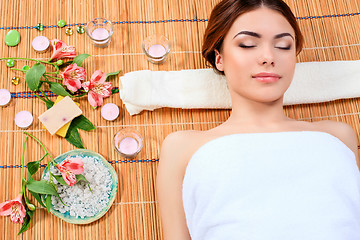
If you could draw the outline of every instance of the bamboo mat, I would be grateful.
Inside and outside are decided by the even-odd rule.
[[[208,67],[200,54],[203,34],[212,8],[219,0],[135,0],[131,1],[97,0],[18,0],[10,1],[0,0],[0,57],[21,57],[46,59],[52,56],[50,52],[42,54],[36,53],[31,47],[32,38],[42,34],[50,39],[58,38],[77,48],[78,53],[87,53],[93,56],[85,60],[85,68],[89,76],[98,69],[108,73],[121,69],[123,73],[142,69],[159,70],[175,70],[204,68]],[[99,153],[109,160],[118,174],[119,186],[115,202],[107,214],[99,220],[89,225],[75,225],[69,224],[49,214],[42,208],[37,210],[29,230],[20,236],[16,235],[21,226],[12,223],[9,217],[0,217],[1,239],[153,239],[162,239],[157,200],[155,190],[155,179],[161,142],[171,132],[190,129],[205,130],[212,128],[225,121],[229,114],[229,110],[186,110],[166,108],[140,114],[130,117],[123,106],[118,93],[105,100],[105,104],[111,102],[120,106],[120,116],[115,122],[109,122],[101,118],[100,109],[93,110],[84,98],[80,101],[83,112],[97,128],[94,132],[80,132],[86,148]],[[305,48],[298,58],[298,62],[346,60],[358,60],[360,55],[360,4],[358,0],[286,0],[298,18],[300,26],[305,38]],[[8,107],[0,109],[0,189],[0,202],[13,198],[20,192],[21,168],[17,167],[21,162],[21,153],[25,135],[14,123],[14,115],[21,110],[29,110],[34,116],[34,124],[27,130],[41,140],[54,157],[74,148],[65,140],[59,137],[54,137],[42,129],[37,118],[45,109],[45,105],[37,98],[14,98]],[[300,120],[312,121],[327,120],[343,121],[351,125],[360,137],[359,121],[360,107],[360,99],[347,99],[327,103],[286,106],[285,111],[288,116]],[[66,36],[64,28],[51,27],[61,19],[65,20],[68,24],[79,24],[87,22],[94,17],[104,17],[116,23],[111,44],[105,49],[94,48],[85,34],[78,34],[73,25],[74,35]],[[111,144],[115,131],[128,126],[138,129],[144,137],[146,145],[134,161],[126,161],[115,152]],[[166,35],[171,41],[172,47],[168,60],[162,65],[152,65],[146,59],[141,49],[141,42],[147,36],[156,32]],[[0,61],[0,71],[1,75],[0,88],[5,88],[14,93],[27,91],[23,74],[8,70],[5,61]],[[8,27],[20,27],[21,41],[17,47],[8,47],[3,43]],[[26,161],[38,160],[42,155],[42,149],[30,139],[27,146]],[[50,27],[42,32],[26,27],[34,27],[38,22]],[[20,77],[20,84],[16,86],[11,84],[11,79],[14,75]],[[17,61],[15,67],[20,68],[29,62]],[[110,81],[118,88],[118,79],[114,77]]]

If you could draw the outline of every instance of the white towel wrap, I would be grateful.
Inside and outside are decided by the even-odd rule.
[[[227,87],[225,77],[218,75],[211,69],[198,69],[194,70],[168,71],[155,71],[145,70],[126,73],[124,76],[120,77],[120,97],[131,115],[137,114],[144,110],[152,110],[163,107],[182,108],[222,108],[226,109],[231,108],[231,100]],[[284,97],[284,105],[290,105],[294,104],[323,102],[346,98],[354,98],[360,96],[360,60],[356,61],[309,62],[296,64],[294,79],[290,87]]]
[[[342,142],[337,138],[327,133],[321,132],[304,131],[302,132],[288,132],[237,134],[220,137],[205,144],[193,155],[187,167],[183,183],[183,201],[188,227],[193,240],[213,240],[226,239],[261,240],[360,240],[360,174],[357,167],[354,153]]]

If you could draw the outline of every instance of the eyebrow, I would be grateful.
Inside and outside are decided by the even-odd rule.
[[[239,35],[243,35],[241,34],[252,36],[257,38],[261,38],[261,35],[255,32],[247,31],[242,31],[238,33],[234,36],[234,38],[233,39],[237,37]],[[278,39],[286,36],[290,36],[294,41],[294,37],[289,33],[281,33],[276,35],[275,35],[274,39]]]

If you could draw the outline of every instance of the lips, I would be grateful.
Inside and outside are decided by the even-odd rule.
[[[273,83],[279,81],[281,77],[280,75],[274,73],[270,73],[262,72],[264,73],[260,73],[252,76],[254,79],[260,82],[265,83]]]

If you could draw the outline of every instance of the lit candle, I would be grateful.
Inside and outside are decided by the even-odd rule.
[[[29,127],[32,123],[33,121],[33,117],[31,113],[27,111],[19,111],[15,116],[15,124],[19,127],[25,129]]]
[[[32,47],[33,47],[35,51],[40,52],[45,52],[48,48],[50,44],[50,42],[48,38],[44,36],[38,36],[34,38],[32,42]]]
[[[11,93],[6,89],[0,89],[0,106],[4,107],[8,105],[11,99]]]
[[[101,109],[101,113],[102,117],[106,120],[111,121],[115,120],[119,115],[119,108],[116,104],[112,103],[106,103]]]
[[[159,44],[153,44],[155,45],[151,45],[148,50],[148,54],[155,58],[159,58],[163,57],[166,53],[166,51],[165,47]]]
[[[104,28],[97,28],[93,30],[92,34],[91,34],[93,39],[98,40],[106,40],[110,35],[108,30]]]

